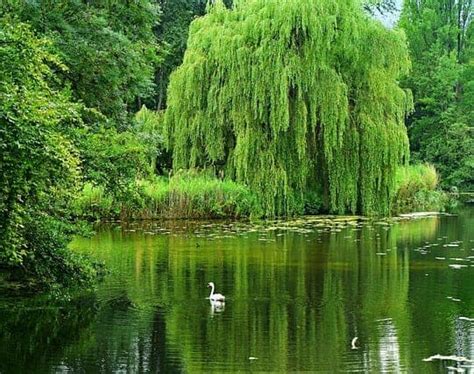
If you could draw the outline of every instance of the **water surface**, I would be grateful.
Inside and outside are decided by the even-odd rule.
[[[73,249],[103,259],[112,272],[96,291],[65,303],[53,304],[48,299],[20,300],[5,299],[0,302],[0,373],[115,372],[162,372],[209,373],[253,371],[288,372],[300,371],[321,372],[446,372],[452,367],[474,370],[472,362],[437,361],[427,362],[422,360],[437,354],[463,356],[474,359],[474,307],[474,211],[466,209],[457,216],[443,216],[391,223],[380,221],[331,220],[311,217],[291,222],[276,222],[260,225],[226,222],[156,222],[123,226],[118,224],[101,227],[93,238],[78,238],[72,244]],[[225,306],[210,306],[206,284],[212,280],[227,299]],[[359,349],[351,349],[351,340],[357,336]]]

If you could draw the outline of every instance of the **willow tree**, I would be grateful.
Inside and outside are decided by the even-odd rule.
[[[337,213],[389,214],[393,193],[395,170],[408,156],[408,143],[404,121],[411,102],[410,96],[399,87],[397,79],[408,71],[409,61],[403,33],[385,29],[379,22],[365,15],[361,5],[357,0],[240,0],[229,10],[219,1],[209,7],[207,15],[193,21],[183,64],[172,74],[168,95],[168,107],[165,118],[169,146],[173,151],[174,168],[211,167],[223,169],[227,176],[247,185],[259,194],[266,216],[288,214],[301,210],[306,192],[320,193],[328,210]]]

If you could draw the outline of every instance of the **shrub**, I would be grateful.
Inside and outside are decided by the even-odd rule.
[[[73,203],[73,208],[76,215],[89,219],[98,219],[113,216],[113,200],[111,196],[106,194],[104,186],[96,186],[91,183],[86,183]]]
[[[442,190],[437,190],[439,179],[437,172],[433,165],[425,164],[418,164],[416,165],[411,165],[399,168],[396,181],[396,193],[393,205],[393,213],[396,214],[413,212],[418,211],[442,211],[447,203],[447,196]]]
[[[29,218],[25,223],[25,240],[27,244],[21,266],[13,266],[9,268],[10,277],[9,281],[17,281],[31,289],[44,289],[62,287],[80,287],[92,285],[96,279],[102,276],[104,272],[103,264],[92,261],[85,256],[75,253],[67,248],[69,241],[72,226],[59,220],[43,215],[37,215]]]

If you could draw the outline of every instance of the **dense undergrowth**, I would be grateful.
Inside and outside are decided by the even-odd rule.
[[[21,262],[15,262],[11,259],[1,258],[0,265],[0,292],[35,292],[47,289],[59,295],[67,294],[70,290],[88,288],[105,275],[105,265],[88,257],[69,250],[67,246],[71,239],[71,235],[78,232],[76,225],[42,214],[34,215],[23,221],[24,235],[24,243]]]
[[[396,192],[393,203],[392,213],[397,214],[424,211],[442,211],[455,203],[450,199],[446,193],[439,188],[439,176],[434,166],[427,164],[418,164],[398,168],[397,172],[396,185]]]
[[[183,172],[169,178],[165,177],[158,177],[136,180],[130,188],[133,192],[129,194],[127,200],[122,200],[107,193],[103,186],[86,183],[80,195],[74,204],[76,216],[92,220],[122,218],[120,219],[149,219],[164,218],[171,219],[194,218],[238,218],[254,216],[260,216],[258,203],[255,195],[246,187],[232,181],[218,179],[206,173]]]
[[[186,171],[171,177],[158,177],[138,180],[131,184],[127,200],[123,200],[106,192],[103,186],[86,183],[74,205],[75,216],[88,220],[117,219],[129,220],[136,219],[235,218],[264,218],[262,206],[257,195],[244,185],[232,181],[218,179],[208,172]],[[399,168],[397,174],[397,185],[392,206],[392,214],[410,213],[417,211],[443,211],[450,202],[446,193],[438,188],[439,180],[436,170],[430,165],[413,165]],[[307,194],[298,214],[321,214],[332,213],[323,209],[322,198],[317,193]]]

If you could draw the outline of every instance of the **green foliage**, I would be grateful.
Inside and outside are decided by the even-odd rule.
[[[105,188],[105,192],[114,196],[120,196],[121,199],[126,200],[129,187],[136,179],[148,177],[151,173],[150,161],[148,157],[150,152],[147,144],[143,142],[132,131],[119,132],[113,128],[102,128],[96,132],[86,130],[77,132],[78,146],[81,151],[82,167],[85,178],[87,182],[91,182],[97,185],[101,185]]]
[[[443,187],[459,187],[464,190],[472,190],[474,187],[474,128],[463,123],[458,123],[455,118],[451,118],[448,122],[443,122],[441,126],[438,125],[436,129],[430,129],[428,138],[423,140],[421,143],[423,150],[419,155],[420,158],[425,157],[436,162],[437,168],[441,174],[442,178],[441,183]]]
[[[145,145],[147,156],[149,160],[151,171],[158,172],[157,167],[163,166],[166,162],[167,155],[164,146],[162,113],[155,112],[147,109],[144,105],[140,111],[136,113],[134,121],[135,125],[133,130],[140,142]]]
[[[89,182],[84,184],[83,188],[75,198],[73,205],[73,210],[76,215],[89,220],[98,220],[113,216],[113,198],[109,195],[107,195],[103,186],[96,186]]]
[[[138,180],[150,178],[157,169],[157,161],[162,154],[163,144],[160,115],[143,107],[135,116],[133,124],[129,126],[130,130],[120,132],[113,128],[101,127],[97,130],[89,128],[76,129],[73,133],[76,144],[80,150],[81,166],[85,183],[74,204],[74,210],[77,215],[90,219],[97,219],[109,217],[115,217],[129,209],[135,210],[141,207],[141,195],[137,185]]]
[[[157,0],[162,12],[160,19],[160,23],[156,28],[156,35],[162,49],[163,59],[156,73],[156,81],[157,87],[155,107],[159,110],[166,108],[166,93],[169,82],[170,75],[182,62],[183,56],[185,52],[190,23],[197,17],[204,15],[206,10],[207,0]],[[224,2],[229,8],[232,4],[233,0],[225,0]]]
[[[58,76],[70,84],[74,98],[83,102],[87,107],[96,109],[118,124],[125,126],[128,122],[127,112],[134,112],[138,109],[137,104],[140,100],[152,96],[154,89],[154,71],[159,62],[158,49],[152,29],[158,22],[159,9],[153,0],[136,0],[132,2],[110,1],[90,1],[70,0],[55,2],[45,0],[37,1],[26,1],[6,0],[0,4],[0,13],[9,14],[31,24],[35,31],[53,40],[52,47],[68,67],[68,71],[54,71]]]
[[[426,164],[419,164],[417,165],[412,165],[399,168],[397,175],[397,192],[394,198],[394,205],[393,209],[395,214],[406,213],[410,213],[418,211],[443,211],[448,201],[447,196],[444,192],[437,190],[439,179],[436,169],[432,165]]]
[[[107,192],[104,187],[87,183],[75,203],[75,211],[78,216],[90,219],[114,218],[133,219],[170,218],[232,218],[249,217],[253,214],[258,216],[261,211],[257,203],[256,196],[245,187],[232,181],[218,179],[207,173],[199,173],[195,171],[181,172],[170,178],[161,177],[139,180],[130,185],[128,199]]]
[[[189,25],[195,16],[204,14],[205,8],[205,1],[199,0],[159,0],[160,7],[162,11],[161,21],[156,30],[156,34],[164,49],[164,58],[158,69],[156,74],[157,80],[157,90],[155,107],[159,110],[164,108],[166,103],[166,92],[169,81],[169,77],[173,70],[180,65],[185,51],[188,34]]]
[[[320,194],[313,191],[309,191],[305,193],[304,198],[304,214],[311,215],[315,215],[320,214],[325,212],[324,209],[324,203]]]
[[[474,189],[474,134],[472,129],[474,108],[473,91],[474,87],[473,50],[473,5],[471,0],[448,1],[430,0],[419,1],[405,0],[400,26],[406,31],[413,63],[413,70],[404,83],[413,91],[415,102],[415,110],[408,122],[408,126],[413,158],[420,161],[433,163],[441,175],[441,184],[444,188],[455,186],[465,190]]]
[[[52,73],[49,63],[59,69],[63,68],[56,56],[48,52],[49,41],[36,38],[27,26],[22,24],[12,24],[1,20],[0,37],[0,114],[0,146],[1,150],[0,169],[2,177],[0,181],[0,232],[1,254],[2,260],[12,264],[21,264],[24,256],[26,243],[22,228],[25,219],[33,206],[33,211],[45,207],[49,193],[55,190],[63,191],[74,183],[74,172],[77,165],[77,160],[68,141],[57,130],[58,124],[63,121],[73,121],[76,116],[74,106],[69,104],[66,95],[61,92],[50,90],[49,83]]]
[[[412,165],[399,168],[397,172],[397,190],[404,188],[411,188],[415,190],[435,190],[437,187],[439,182],[439,178],[436,170],[433,165],[425,164],[419,164],[417,165]]]
[[[255,195],[244,186],[228,180],[220,180],[205,173],[193,171],[187,171],[178,173],[169,179],[163,178],[157,178],[151,181],[143,180],[138,184],[143,197],[143,205],[141,211],[137,212],[130,211],[130,214],[144,218],[155,218],[159,217],[174,218],[230,218],[249,217],[253,214],[258,216],[260,211]]]
[[[396,169],[408,156],[408,144],[404,122],[405,114],[410,108],[410,96],[398,87],[399,76],[407,73],[409,65],[405,40],[401,33],[388,30],[365,15],[358,1],[339,2],[334,0],[302,0],[278,1],[249,0],[235,4],[233,10],[229,10],[219,1],[209,8],[209,14],[192,22],[184,63],[171,77],[165,123],[175,169],[213,166],[225,173],[226,177],[246,185],[257,194],[266,216],[302,213],[304,193],[310,190],[323,196],[326,210],[338,213],[389,214],[393,195]]]
[[[177,218],[182,217],[201,218],[248,217],[253,213],[258,216],[259,210],[255,197],[246,187],[229,180],[220,180],[213,177],[191,171],[178,173],[169,180],[167,202],[167,211],[165,215]]]
[[[76,279],[82,276],[90,280],[92,273],[86,270],[86,262],[78,260],[65,250],[68,224],[60,224],[60,220],[68,222],[68,202],[78,181],[78,158],[72,143],[59,129],[66,126],[80,123],[81,106],[71,103],[67,90],[57,89],[58,84],[52,72],[67,70],[58,57],[50,52],[51,40],[36,37],[28,25],[2,18],[0,22],[0,213],[0,267],[14,270],[23,276],[33,274],[40,284],[67,280],[59,275],[73,268],[78,271]]]
[[[89,258],[73,252],[67,248],[70,238],[68,234],[68,225],[44,215],[30,217],[25,224],[25,237],[28,244],[27,250],[27,254],[22,264],[22,270],[20,274],[14,274],[23,282],[30,282],[33,287],[46,287],[55,286],[79,288],[83,286],[89,286],[104,272],[102,265],[96,262],[92,262]]]

